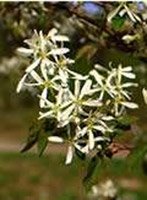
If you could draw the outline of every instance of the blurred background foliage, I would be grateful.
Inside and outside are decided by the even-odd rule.
[[[34,29],[41,30],[46,34],[52,27],[56,27],[60,33],[68,35],[70,39],[69,47],[71,50],[70,54],[71,58],[76,59],[74,67],[76,71],[86,74],[92,68],[94,63],[98,63],[106,67],[111,60],[114,66],[122,63],[123,66],[132,65],[137,75],[137,80],[139,87],[133,91],[133,97],[134,101],[138,102],[140,106],[139,110],[130,113],[138,118],[137,123],[142,129],[144,133],[147,131],[147,110],[142,97],[141,91],[143,87],[147,87],[146,79],[147,75],[147,5],[142,2],[130,2],[126,4],[140,17],[141,22],[137,23],[132,22],[126,15],[122,17],[118,16],[114,17],[110,24],[107,19],[108,14],[119,6],[119,2],[73,2],[0,2],[0,133],[1,141],[6,147],[3,149],[11,150],[11,143],[15,142],[19,144],[23,142],[25,136],[33,118],[38,115],[37,99],[28,91],[17,95],[15,91],[18,83],[28,61],[17,54],[17,48],[24,45],[23,40],[32,36]],[[0,199],[15,199],[20,200],[26,199],[30,195],[32,200],[62,199],[66,200],[83,199],[84,197],[79,194],[75,194],[74,186],[70,186],[70,190],[66,189],[66,184],[79,175],[73,165],[72,169],[73,177],[70,178],[66,171],[69,171],[65,168],[60,170],[59,168],[55,169],[55,173],[58,171],[59,178],[53,175],[50,182],[43,178],[42,174],[46,171],[46,176],[52,177],[46,169],[53,170],[56,165],[52,158],[46,157],[39,161],[33,155],[28,157],[20,157],[15,154],[0,153],[0,185],[2,186],[0,192]],[[32,191],[24,187],[24,191],[18,190],[17,185],[12,189],[13,184],[12,180],[15,182],[19,175],[17,173],[15,169],[16,165],[13,162],[13,158],[18,164],[22,163],[22,167],[19,178],[24,184],[31,183]],[[123,175],[120,173],[126,169],[124,163],[115,163],[109,168],[113,171],[105,174],[114,174],[118,172],[118,176]],[[34,197],[35,183],[37,188],[41,187],[40,191],[46,191],[39,197]],[[61,195],[54,195],[52,190],[50,196],[46,192],[48,187],[55,187],[55,191],[59,192]],[[26,169],[31,170],[29,166],[30,164],[37,174],[27,175]],[[133,168],[136,168],[139,162],[136,157],[132,156]],[[146,134],[143,134],[143,138],[139,145],[145,146],[147,139]],[[134,38],[130,41],[123,40],[123,36],[130,34]],[[61,176],[69,177],[64,183],[65,187],[62,185],[64,178],[60,181]],[[134,199],[142,200],[147,198],[147,197],[136,197]],[[140,132],[140,128],[135,126],[136,133]],[[28,176],[24,181],[21,175]],[[72,180],[75,185],[78,180]],[[0,152],[1,150],[4,145],[0,145]],[[146,174],[146,163],[144,169]],[[142,180],[145,185],[144,176]],[[127,140],[132,141],[128,136]],[[64,190],[60,189],[61,184]],[[124,175],[128,176],[127,171]],[[138,173],[140,177],[139,171],[132,176]],[[51,182],[56,181],[56,184]]]

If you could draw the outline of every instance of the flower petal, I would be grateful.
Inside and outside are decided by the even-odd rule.
[[[43,81],[39,75],[38,75],[34,70],[30,72],[30,75],[38,82],[36,83],[42,84],[43,82]]]
[[[127,83],[122,84],[122,87],[124,88],[133,87],[131,86],[136,87],[139,85],[136,83],[127,82]]]
[[[114,117],[110,116],[103,116],[102,119],[106,121],[109,121],[114,120]]]
[[[99,125],[95,125],[94,127],[93,125],[93,129],[97,129],[95,130],[99,131],[103,133],[107,131],[106,130],[103,126]]]
[[[52,28],[48,33],[47,38],[49,37],[49,38],[54,36],[54,35],[58,33],[58,30],[56,28]]]
[[[88,81],[87,79],[84,85],[81,90],[80,97],[81,99],[84,95],[89,94],[92,83],[92,80],[88,79]]]
[[[27,56],[33,53],[33,50],[31,49],[29,49],[21,47],[17,49],[18,53],[25,54]]]
[[[82,104],[86,106],[95,107],[102,106],[102,103],[98,100],[88,100]]]
[[[128,72],[132,71],[132,66],[128,66],[123,68],[122,69],[123,72]]]
[[[69,52],[69,49],[67,48],[58,48],[56,49],[52,49],[49,53],[49,55],[61,55],[65,54]]]
[[[78,73],[68,69],[66,71],[70,74],[74,76],[74,77],[71,78],[81,80],[85,80],[89,77],[88,76],[84,76],[80,74],[78,74]]]
[[[28,74],[25,74],[19,82],[17,86],[16,92],[19,93],[23,86],[26,78]]]
[[[67,165],[71,163],[73,158],[74,150],[72,146],[69,146],[68,149],[65,163]]]
[[[126,77],[131,79],[135,79],[136,75],[132,73],[128,73],[130,72],[126,73],[128,72],[122,72],[122,75]]]
[[[73,105],[70,106],[63,111],[62,114],[62,119],[63,121],[68,119],[72,113],[73,110],[75,106]]]
[[[96,70],[92,70],[91,72],[90,70],[90,75],[92,75],[95,79],[97,83],[101,86],[103,85],[102,79],[103,81],[103,76],[100,75]]]
[[[43,108],[45,105],[45,101],[43,100],[47,98],[47,94],[48,90],[47,88],[44,88],[42,92],[39,104],[40,104],[40,108]]]
[[[48,80],[47,71],[46,64],[46,60],[43,59],[40,65],[41,72],[43,77],[45,80],[46,82]]]
[[[147,105],[147,91],[144,87],[142,90],[142,94],[144,99],[144,101]]]
[[[120,103],[126,107],[133,109],[139,108],[138,107],[138,105],[136,103],[130,102],[122,102]]]
[[[38,66],[40,62],[40,58],[38,59],[31,64],[25,71],[28,73],[29,73],[33,70]]]
[[[80,81],[79,80],[75,80],[74,88],[75,86],[74,91],[75,98],[76,97],[78,97],[80,92]]]
[[[39,86],[41,84],[39,83],[24,83],[25,86],[30,87]]]
[[[59,41],[64,42],[68,42],[69,40],[70,39],[66,36],[62,35],[56,35],[52,37],[52,40],[57,41],[58,41],[61,42]]]
[[[53,112],[51,111],[49,111],[45,113],[40,112],[39,115],[40,113],[40,117],[38,118],[39,120],[43,118],[48,118],[52,116]]]
[[[88,132],[89,136],[88,134],[89,140],[89,148],[91,151],[94,147],[95,143],[94,139],[94,135],[93,135],[92,131],[90,131]]]
[[[95,141],[98,142],[106,140],[106,137],[103,137],[99,136],[95,138]],[[107,137],[107,139],[108,139],[108,138]]]
[[[49,136],[48,139],[49,142],[62,143],[64,142],[63,138],[56,136]]]

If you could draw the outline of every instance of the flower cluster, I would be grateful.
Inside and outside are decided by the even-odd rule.
[[[132,67],[128,66],[123,68],[121,64],[117,67],[113,67],[110,62],[108,70],[98,64],[85,76],[74,71],[69,68],[70,64],[74,64],[75,61],[66,56],[70,49],[64,47],[65,42],[69,41],[68,37],[57,34],[57,29],[51,29],[47,35],[44,35],[41,30],[39,33],[35,32],[31,40],[26,40],[25,42],[30,48],[19,48],[18,51],[29,57],[31,61],[30,65],[26,68],[25,73],[19,83],[17,89],[17,93],[24,88],[37,88],[40,108],[39,119],[54,119],[58,130],[64,129],[64,134],[56,133],[48,137],[49,142],[65,143],[68,147],[66,159],[66,164],[70,164],[75,153],[79,152],[84,155],[88,155],[92,151],[100,152],[110,141],[109,134],[114,131],[113,122],[115,118],[120,116],[124,113],[126,108],[131,108],[133,109],[139,106],[131,101],[131,98],[129,88],[133,86],[137,86],[136,84],[127,80],[135,78],[135,74],[132,71]]]
[[[87,199],[95,200],[100,199],[98,200],[113,199],[118,199],[117,197],[118,193],[118,189],[117,188],[111,179],[110,179],[106,180],[107,181],[101,183],[98,185],[96,185],[92,186],[90,193],[88,195],[89,198]]]

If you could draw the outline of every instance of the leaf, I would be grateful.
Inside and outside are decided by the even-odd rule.
[[[35,131],[35,132],[29,135],[27,139],[27,141],[25,145],[21,150],[20,152],[22,153],[28,151],[29,150],[37,143],[38,139],[39,132],[37,131]]]
[[[77,156],[80,160],[85,160],[86,156],[86,155],[77,149],[75,149],[75,152]]]
[[[121,17],[117,15],[118,16],[115,16],[112,20],[112,27],[117,30],[121,28],[122,28],[123,24],[124,25],[126,18],[125,17]]]
[[[47,146],[48,142],[47,135],[45,134],[39,134],[37,148],[38,146],[38,151],[39,157],[42,156],[42,155],[44,152]]]
[[[118,128],[124,130],[130,130],[131,128],[131,124],[135,122],[136,120],[136,118],[135,117],[127,116],[123,116],[125,117],[120,117],[117,119],[117,123],[116,128]]]
[[[91,184],[92,178],[94,174],[96,168],[99,162],[99,160],[97,156],[94,156],[90,161],[88,165],[87,172],[87,173],[83,180],[83,183],[87,190],[89,190],[92,184],[92,182]]]
[[[45,132],[47,132],[48,127],[47,127],[49,123],[48,124],[46,120],[42,120],[41,122],[37,120],[36,122],[36,120],[32,122],[32,124],[29,129],[29,135],[27,139],[26,143],[23,148],[22,148],[20,152],[22,153],[27,151],[31,149],[38,141],[39,136],[42,130]]]
[[[142,169],[145,156],[147,152],[147,149],[146,142],[142,141],[143,142],[139,141],[138,144],[139,145],[135,147],[134,150],[127,159],[128,166],[128,170],[132,173],[141,175],[144,172],[141,170],[145,170],[143,169]]]

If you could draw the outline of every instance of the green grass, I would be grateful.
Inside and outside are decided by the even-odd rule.
[[[63,156],[44,156],[39,159],[37,155],[29,154],[22,155],[18,153],[0,153],[0,200],[25,200],[29,199],[34,200],[59,200],[65,199],[71,200],[76,199],[80,199],[80,194],[82,189],[80,179],[79,168],[75,168],[75,165],[68,167],[64,165],[64,161]],[[75,192],[78,191],[78,193]]]
[[[86,200],[85,196],[85,192],[81,180],[85,172],[84,166],[77,160],[70,166],[64,166],[64,155],[46,155],[40,158],[36,155],[28,153],[24,154],[14,153],[0,153],[0,200]],[[127,169],[128,164],[122,160],[113,160],[111,163],[108,159],[102,166],[97,168],[97,176],[96,181],[111,178],[118,183],[122,179],[137,179],[138,182],[141,183],[142,187],[136,188],[123,188],[121,191],[123,195],[128,195],[132,196],[137,200],[147,200],[146,183],[146,178],[141,172],[131,174],[131,171]]]

